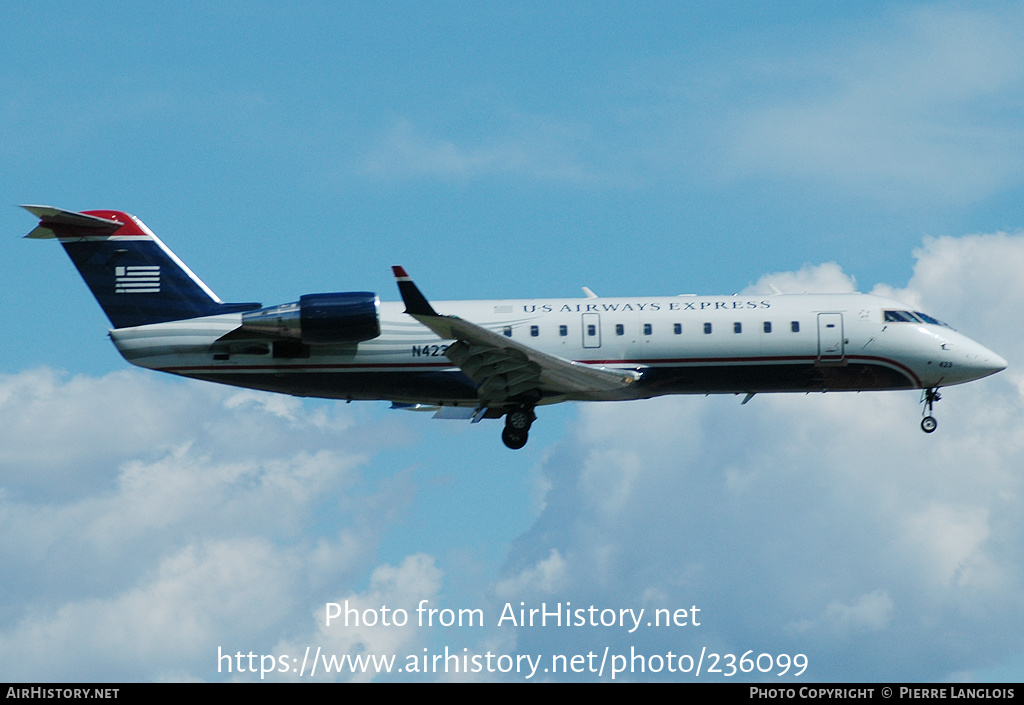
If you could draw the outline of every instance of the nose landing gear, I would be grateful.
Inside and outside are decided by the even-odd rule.
[[[511,411],[506,414],[505,428],[502,433],[502,440],[509,449],[521,449],[527,442],[529,429],[536,418],[532,407],[524,405]]]
[[[924,406],[923,412],[924,416],[921,422],[921,428],[926,433],[931,433],[935,431],[937,427],[937,420],[932,416],[933,410],[933,404],[941,399],[939,392],[937,387],[927,389],[923,392],[922,399]]]

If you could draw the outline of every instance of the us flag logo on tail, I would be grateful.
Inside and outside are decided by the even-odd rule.
[[[115,294],[160,293],[160,266],[116,266],[115,271]]]

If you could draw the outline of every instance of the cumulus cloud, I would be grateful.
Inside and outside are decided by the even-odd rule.
[[[1024,233],[973,234],[961,237],[942,236],[926,238],[922,246],[915,251],[916,263],[912,278],[905,289],[888,289],[898,298],[932,308],[966,334],[984,336],[992,348],[1011,349],[1020,342],[1013,326],[1006,325],[1008,312],[1019,309],[1024,303],[1024,291],[1019,284],[1024,265]],[[886,287],[878,287],[882,294]]]
[[[301,557],[276,550],[264,540],[248,539],[201,541],[164,556],[151,575],[144,576],[137,584],[108,596],[72,599],[49,608],[34,604],[17,624],[0,632],[0,652],[5,660],[4,669],[13,676],[28,680],[80,680],[172,677],[186,667],[196,673],[210,673],[218,643],[257,642],[263,631],[294,611]]]
[[[157,385],[134,372],[118,372],[98,379],[81,375],[70,378],[50,369],[36,369],[0,377],[0,471],[7,489],[56,492],[81,488],[84,483],[98,480],[87,465],[95,462],[106,463],[123,453],[136,454],[169,449],[170,438],[180,437],[186,395],[181,387],[163,386],[160,404],[151,404]]]
[[[527,592],[553,593],[565,585],[569,581],[566,572],[568,564],[556,549],[551,549],[549,556],[540,560],[533,566],[522,571],[511,578],[498,582],[493,589],[497,598],[511,599]]]
[[[342,592],[367,569],[390,518],[406,504],[410,487],[400,478],[384,483],[366,482],[362,471],[374,451],[374,428],[361,428],[357,413],[342,405],[304,405],[290,399],[221,387],[161,379],[144,372],[126,371],[91,379],[38,369],[0,377],[0,473],[5,489],[0,498],[2,576],[6,606],[0,610],[0,657],[10,678],[36,680],[206,679],[217,676],[217,649],[267,652],[322,600],[322,595]]]
[[[372,667],[354,673],[345,669],[330,669],[331,659],[361,655],[396,656],[399,667],[404,667],[407,655],[419,656],[416,647],[423,642],[426,631],[419,628],[419,618],[415,608],[423,604],[425,610],[437,609],[442,573],[435,565],[432,557],[424,553],[405,557],[399,566],[381,565],[372,572],[368,589],[364,592],[336,596],[316,612],[314,629],[301,638],[285,640],[276,645],[272,653],[278,655],[305,655],[307,646],[313,645],[326,657],[319,662],[319,680],[366,682],[379,675],[379,669]],[[282,677],[293,680],[300,677],[292,670]],[[328,608],[332,612],[328,624]],[[390,605],[389,612],[382,609]]]
[[[778,272],[765,274],[753,285],[745,289],[743,293],[777,293],[792,294],[815,293],[851,293],[856,291],[856,280],[851,276],[846,274],[837,263],[830,262],[818,265],[807,264],[795,272]]]

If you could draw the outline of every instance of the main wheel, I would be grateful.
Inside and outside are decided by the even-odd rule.
[[[931,433],[935,431],[937,427],[937,422],[935,418],[931,416],[927,416],[922,419],[921,423],[921,427],[923,431],[927,433]]]
[[[525,409],[518,409],[507,413],[506,426],[522,432],[527,432],[532,424],[532,414]]]
[[[503,430],[502,435],[502,439],[505,445],[511,449],[520,449],[525,446],[528,440],[528,433],[523,431],[518,431],[510,426],[506,426]]]

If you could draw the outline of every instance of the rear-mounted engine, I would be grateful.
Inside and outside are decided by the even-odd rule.
[[[373,292],[345,292],[341,293],[310,294],[301,296],[299,301],[242,313],[242,330],[270,336],[297,340],[306,345],[321,345],[355,343],[374,339],[380,335],[378,308],[379,300]]]

